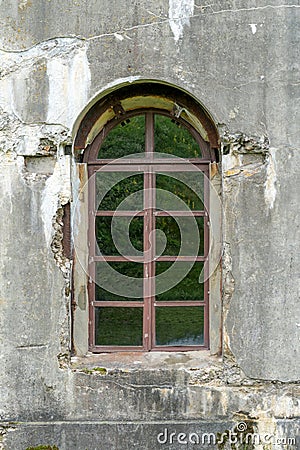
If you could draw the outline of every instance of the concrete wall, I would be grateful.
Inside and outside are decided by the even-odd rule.
[[[0,384],[0,448],[17,450],[40,445],[55,445],[60,449],[99,449],[164,448],[155,437],[167,427],[170,432],[227,432],[243,420],[250,430],[298,439],[290,448],[299,448],[299,346],[300,321],[299,312],[299,214],[297,209],[299,192],[299,4],[290,0],[236,0],[195,2],[191,0],[109,1],[8,0],[0,3],[0,181],[1,185],[0,258],[1,357]],[[64,254],[62,246],[63,206],[70,202],[80,180],[67,146],[71,145],[82,111],[92,98],[111,86],[143,79],[167,82],[186,90],[207,108],[213,117],[221,135],[222,163],[219,168],[222,178],[223,220],[223,358],[203,352],[194,354],[129,356],[70,358],[71,336],[70,276],[72,263]],[[193,444],[182,444],[175,440],[168,448],[196,448]],[[228,448],[220,443],[211,448]]]

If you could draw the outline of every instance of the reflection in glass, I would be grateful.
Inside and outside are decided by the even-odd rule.
[[[96,219],[95,229],[96,237],[96,248],[98,244],[98,254],[114,256],[117,255],[138,256],[142,256],[141,253],[143,250],[143,217],[126,217],[98,216]]]
[[[159,254],[160,248],[161,234],[157,232],[156,247],[157,255],[162,256],[160,255],[176,256],[179,254],[181,247],[184,251],[184,256],[197,255],[204,255],[204,217],[186,217],[156,216],[156,230],[163,232],[166,238],[167,242],[164,252]],[[198,244],[200,239],[200,246]]]
[[[204,345],[204,311],[203,307],[156,307],[156,345],[167,346],[179,346],[200,345]]]
[[[158,190],[156,194],[156,204],[157,208],[165,211],[176,210],[203,210],[204,192],[204,177],[203,172],[172,172],[165,174],[158,173],[156,176],[156,187]],[[168,194],[169,192],[173,194]]]
[[[95,301],[143,301],[143,263],[139,263],[128,261],[123,262],[96,262],[96,276],[95,297]],[[105,266],[107,264],[116,272],[116,282],[113,281],[111,275],[106,271]],[[118,273],[125,275],[120,282],[119,280]],[[135,297],[130,297],[130,293],[134,293]],[[118,295],[114,293],[118,291]],[[126,293],[126,295],[122,295],[122,293]],[[107,289],[104,288],[105,285]]]
[[[170,154],[184,158],[197,158],[201,157],[201,152],[199,146],[189,131],[181,124],[174,119],[161,115],[155,115],[155,129],[154,133],[155,137],[155,151],[157,152]]]
[[[141,115],[126,119],[126,120],[113,128],[109,133],[103,142],[98,154],[98,159],[115,159],[124,156],[144,152],[145,150],[145,116]]]
[[[101,172],[101,171],[96,174],[96,209],[101,210],[112,211],[119,207],[120,210],[143,210],[143,174],[139,174],[131,175],[127,172]]]
[[[108,307],[102,308],[95,308],[95,341],[96,345],[123,346],[142,346],[143,322],[143,308],[136,307],[134,308],[126,308],[120,307],[118,308]]]
[[[195,262],[192,268],[182,280],[182,271],[191,263],[183,262],[172,262],[158,261],[156,264],[156,276],[163,273],[168,269],[171,268],[172,278],[179,281],[176,286],[160,294],[156,295],[156,301],[204,301],[204,284],[199,282],[200,274],[203,268],[203,262]]]

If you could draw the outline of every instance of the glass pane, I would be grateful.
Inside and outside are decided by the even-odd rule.
[[[156,186],[157,190],[156,197],[156,208],[164,211],[177,210],[203,210],[204,194],[204,176],[203,172],[199,171],[197,172],[172,172],[165,174],[158,173],[156,176]]]
[[[96,248],[97,246],[96,254],[108,255],[139,256],[143,256],[143,217],[113,217],[109,216],[101,217],[97,216],[96,219],[95,231],[96,235]]]
[[[203,307],[156,307],[156,345],[169,346],[179,346],[200,345],[204,345],[204,311]]]
[[[143,301],[143,263],[129,262],[100,262],[96,263],[96,272],[95,301],[132,301],[136,300]]]
[[[145,150],[145,115],[136,116],[126,120],[113,128],[109,133],[102,144],[98,154],[98,159],[114,159],[128,155],[144,152]]]
[[[174,261],[176,262],[156,262],[156,289],[159,293],[155,296],[157,301],[204,301],[204,284],[199,282],[200,273],[203,269],[203,262],[192,263]],[[178,283],[175,285],[174,280]]]
[[[166,255],[171,256],[175,256],[180,255],[185,256],[204,255],[204,217],[186,217],[156,216],[156,256]]]
[[[183,125],[168,117],[160,115],[155,115],[155,151],[157,152],[170,154],[184,158],[197,158],[201,157],[201,152],[199,147],[193,136],[191,134]]]
[[[142,346],[143,324],[143,308],[125,308],[121,307],[117,308],[109,307],[103,308],[95,308],[95,341],[96,345],[119,346]]]
[[[143,174],[135,174],[133,175],[127,172],[101,172],[101,171],[96,174],[96,209],[103,210],[109,210],[114,211],[117,207],[121,210],[143,210]]]

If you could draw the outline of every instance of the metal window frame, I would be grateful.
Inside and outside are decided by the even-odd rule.
[[[209,349],[209,283],[208,276],[209,270],[208,263],[209,241],[209,167],[210,163],[208,145],[194,128],[181,118],[177,120],[193,135],[201,150],[202,158],[180,159],[174,159],[170,156],[166,159],[153,159],[154,145],[154,118],[156,114],[167,116],[174,119],[169,113],[155,109],[143,109],[133,111],[119,118],[112,120],[95,138],[85,155],[85,161],[88,165],[89,187],[89,226],[88,230],[89,248],[89,280],[88,284],[89,306],[89,350],[94,353],[130,351],[181,351]],[[150,263],[139,256],[135,260],[144,264],[144,273],[143,302],[137,301],[95,301],[95,267],[97,262],[104,261],[118,262],[127,260],[126,256],[96,256],[95,251],[95,217],[106,217],[115,215],[114,211],[100,211],[95,208],[95,175],[99,170],[107,172],[139,172],[144,174],[144,211],[118,211],[117,216],[139,216],[144,218],[144,250],[150,250],[151,254]],[[204,217],[204,256],[193,257],[161,256],[155,259],[155,248],[150,246],[148,237],[151,231],[155,233],[155,216],[167,216],[169,215]],[[193,211],[188,213],[184,211],[155,211],[155,195],[149,195],[149,189],[155,188],[155,173],[180,172],[193,171],[191,163],[204,173],[204,210]],[[156,261],[170,261],[182,261],[205,262],[204,300],[190,301],[156,301],[154,279]],[[169,346],[155,345],[155,308],[160,306],[167,307],[185,306],[204,307],[204,345],[176,346]],[[95,307],[143,307],[143,346],[117,346],[95,345]],[[141,114],[145,115],[145,157],[138,160],[134,159],[114,160],[97,159],[99,148],[110,131],[117,125],[128,118]],[[130,260],[134,259],[130,256]]]

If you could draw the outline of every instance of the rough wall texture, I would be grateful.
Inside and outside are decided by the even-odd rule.
[[[291,442],[290,449],[299,448],[300,313],[299,302],[299,158],[299,21],[300,5],[298,0],[235,0],[217,1],[169,0],[134,1],[8,0],[0,2],[0,171],[2,219],[0,223],[0,287],[1,328],[0,415],[3,424],[0,435],[0,448],[16,450],[39,445],[55,445],[61,449],[99,449],[164,448],[156,436],[166,428],[177,433],[225,432],[245,420],[250,430],[298,439],[298,445]],[[154,79],[184,88],[205,105],[217,124],[222,139],[223,219],[223,360],[205,354],[187,355],[184,361],[146,355],[140,366],[136,362],[114,361],[90,357],[79,361],[70,359],[70,262],[62,252],[62,208],[72,199],[71,176],[73,163],[65,148],[72,143],[72,127],[89,101],[100,92],[123,81]],[[167,448],[195,448],[194,444],[181,444],[176,436]],[[215,445],[209,448],[227,448],[228,443]],[[288,448],[283,444],[274,444],[272,448]],[[108,369],[99,372],[95,367]]]

